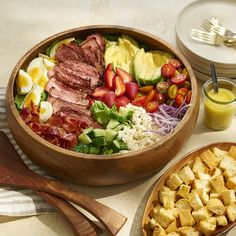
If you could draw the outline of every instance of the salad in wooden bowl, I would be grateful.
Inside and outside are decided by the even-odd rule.
[[[32,160],[45,167],[55,175],[81,183],[94,184],[110,184],[127,182],[147,175],[154,172],[174,156],[189,136],[196,122],[199,106],[197,83],[191,68],[188,63],[178,51],[160,39],[140,31],[123,27],[113,26],[92,26],[67,31],[51,37],[37,45],[22,57],[12,73],[8,86],[7,101],[9,126],[17,142],[22,149]]]

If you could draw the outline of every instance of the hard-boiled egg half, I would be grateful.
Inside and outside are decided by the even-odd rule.
[[[46,122],[52,115],[53,113],[53,109],[51,103],[47,101],[42,101],[40,104],[39,113],[39,117],[42,122]]]
[[[24,71],[20,69],[18,75],[17,79],[16,80],[16,85],[18,93],[18,94],[22,95],[26,94],[32,89],[33,83],[31,76]]]
[[[34,83],[37,84],[38,81],[44,73],[46,69],[45,65],[44,64],[43,58],[39,57],[38,57],[34,59],[30,62],[30,63],[27,68],[27,72],[31,77]]]
[[[52,70],[52,69],[55,65],[55,64],[52,59],[50,59],[44,58],[43,61],[44,61],[44,65],[45,65],[47,70],[50,71],[48,70]]]
[[[26,96],[22,104],[22,106],[27,108],[31,108],[31,103],[32,101],[35,105],[39,105],[41,97],[41,93],[42,91],[39,85],[35,85],[32,89]]]
[[[41,76],[36,83],[41,89],[41,91],[44,91],[47,83],[48,83],[49,79],[47,75],[47,70],[45,70],[43,74]]]

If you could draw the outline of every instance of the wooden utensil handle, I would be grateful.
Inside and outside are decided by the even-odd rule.
[[[50,204],[56,208],[59,212],[67,221],[71,226],[75,235],[82,236],[95,236],[101,233],[101,229],[92,221],[83,214],[77,209],[69,203],[66,201],[60,198],[50,194],[44,192],[38,191],[34,191]]]

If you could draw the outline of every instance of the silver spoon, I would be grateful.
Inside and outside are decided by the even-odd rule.
[[[218,84],[216,71],[214,63],[211,63],[211,73],[213,84],[214,93],[218,93]]]

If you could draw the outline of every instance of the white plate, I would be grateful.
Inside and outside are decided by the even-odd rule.
[[[179,48],[182,53],[186,58],[193,68],[204,74],[209,75],[211,74],[210,69],[210,63],[206,64],[207,63],[203,63],[198,60],[195,59],[192,54],[185,50],[184,46],[180,43],[182,42],[177,41],[177,44]],[[227,68],[223,69],[216,66],[216,70],[218,75],[221,76],[231,78],[236,78],[236,68],[231,69]]]
[[[176,33],[179,39],[185,46],[189,50],[194,54],[198,56],[201,60],[205,60],[209,63],[214,62],[217,66],[225,68],[232,68],[236,66],[236,49],[227,47],[223,45],[217,46],[213,46],[198,42],[190,38],[190,32],[192,28],[201,29],[201,22],[205,19],[209,19],[213,17],[218,18],[222,24],[229,28],[236,33],[236,0],[202,0],[194,2],[183,9],[179,16],[177,20],[176,27]]]

